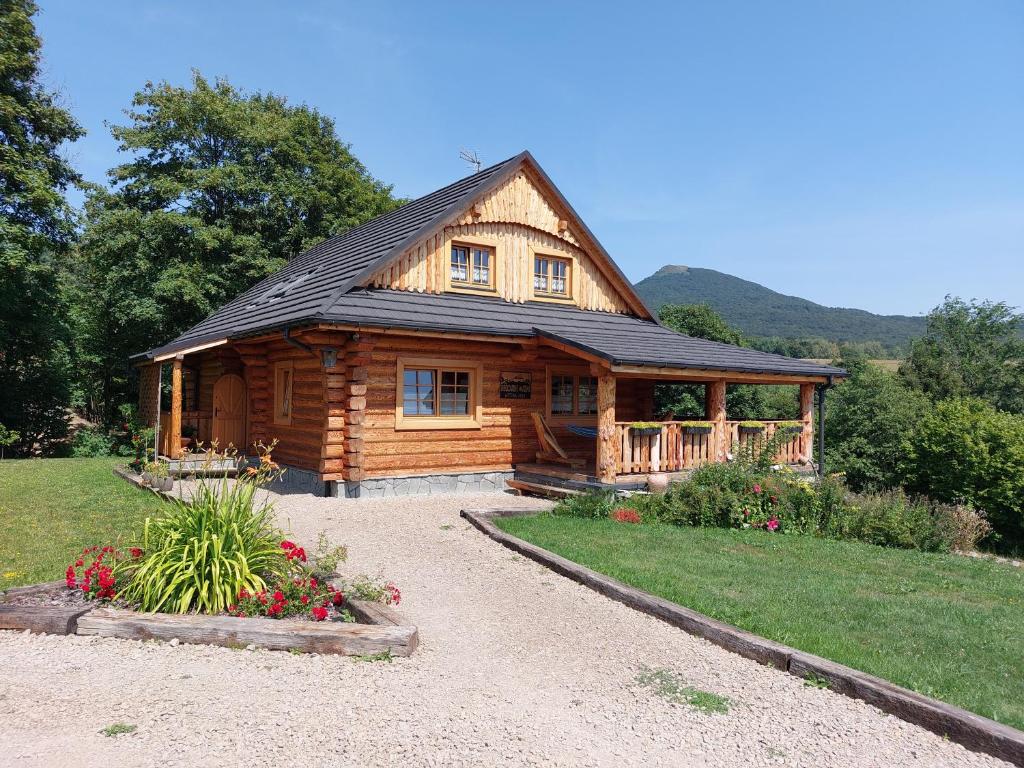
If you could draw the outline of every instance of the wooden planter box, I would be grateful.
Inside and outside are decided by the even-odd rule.
[[[647,427],[641,428],[629,427],[633,435],[646,436],[658,435],[661,431],[661,427]]]
[[[394,610],[381,604],[352,601],[347,605],[360,624],[333,620],[318,622],[301,619],[242,618],[218,615],[144,613],[90,604],[72,606],[62,605],[10,605],[2,602],[13,597],[51,593],[64,587],[63,581],[8,590],[0,600],[0,629],[22,630],[59,635],[75,634],[141,640],[151,639],[242,648],[252,645],[267,649],[350,655],[364,655],[388,652],[397,656],[410,656],[418,644],[418,628],[404,622]]]
[[[738,426],[739,433],[744,434],[759,434],[765,432],[765,427],[760,427]]]
[[[710,426],[687,426],[683,428],[684,434],[699,435],[705,435],[710,434],[714,429]]]

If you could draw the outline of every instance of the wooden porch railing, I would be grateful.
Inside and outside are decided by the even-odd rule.
[[[660,422],[660,431],[653,434],[639,434],[631,428],[631,422],[616,422],[613,443],[618,450],[617,474],[641,474],[653,472],[672,472],[695,467],[715,461],[717,438],[714,424],[709,434],[684,428],[682,421]],[[741,432],[738,421],[725,421],[725,451],[731,451],[734,445],[745,448],[751,445],[756,452],[774,436],[780,422],[761,420],[766,426],[762,432]],[[803,433],[796,433],[781,445],[775,459],[777,463],[796,464],[811,446],[805,445]]]

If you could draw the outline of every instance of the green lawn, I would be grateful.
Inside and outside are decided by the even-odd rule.
[[[145,517],[162,508],[164,502],[151,493],[134,487],[112,473],[112,468],[124,459],[101,458],[93,459],[0,460],[0,589],[61,578],[66,567],[85,546],[118,542],[139,532]]]
[[[889,549],[869,545],[753,531],[683,528],[661,525],[628,525],[609,521],[543,516],[496,519],[501,529],[624,582],[768,638],[848,665],[1018,728],[1024,728],[1024,571],[1008,565],[958,556]]]

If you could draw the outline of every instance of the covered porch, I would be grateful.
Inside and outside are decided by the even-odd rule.
[[[815,402],[819,407],[819,419],[823,418],[824,392],[831,384],[831,377],[769,373],[714,372],[716,378],[708,378],[711,372],[661,368],[643,370],[639,367],[603,366],[591,360],[591,369],[597,388],[596,423],[583,427],[573,424],[560,426],[586,439],[569,442],[561,451],[547,444],[539,430],[540,449],[535,462],[517,464],[515,480],[529,484],[545,484],[572,489],[604,488],[645,489],[651,474],[665,474],[670,482],[703,465],[730,461],[742,454],[759,455],[765,450],[773,450],[773,462],[809,473],[822,469],[815,459]],[[792,418],[747,420],[728,417],[726,395],[730,384],[785,385],[794,387]],[[633,398],[638,380],[653,385],[657,383],[701,384],[704,388],[703,414],[680,418],[672,414],[657,414],[653,396],[640,403]],[[557,443],[560,430],[554,428],[550,437]]]

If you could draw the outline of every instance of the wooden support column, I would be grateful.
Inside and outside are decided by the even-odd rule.
[[[170,431],[168,444],[169,448],[169,455],[171,459],[178,459],[181,455],[182,400],[183,389],[182,385],[183,363],[183,357],[179,355],[174,358],[172,370],[172,389],[171,398]]]
[[[597,474],[600,482],[611,484],[615,483],[619,447],[615,443],[615,417],[616,383],[615,377],[610,371],[604,370],[597,377],[597,400],[598,422],[597,457]]]
[[[724,380],[708,382],[705,386],[705,419],[714,423],[713,440],[710,453],[713,462],[725,462],[730,447],[729,442],[729,437],[726,433],[726,384]]]
[[[800,459],[811,463],[813,456],[813,438],[814,434],[813,419],[814,391],[816,386],[812,383],[801,383],[800,388],[799,400],[800,406],[800,419],[803,425],[800,440]]]

